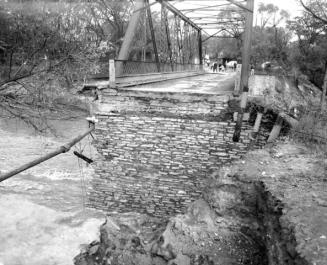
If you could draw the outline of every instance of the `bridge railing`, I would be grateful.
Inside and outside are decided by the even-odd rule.
[[[188,74],[192,71],[203,72],[202,59],[202,36],[201,29],[167,2],[165,1],[157,1],[155,5],[149,4],[149,0],[132,0],[134,11],[132,14],[121,45],[116,51],[116,55],[115,60],[110,63],[108,57],[104,62],[103,58],[99,60],[99,70],[94,79],[105,79],[109,77],[109,82],[117,78],[148,74],[150,78],[153,73],[172,77],[175,72],[178,79],[179,75]]]
[[[201,70],[202,52],[201,29],[176,10],[169,4],[164,1],[158,1],[156,6],[152,8],[148,0],[136,0],[133,13],[126,31],[122,45],[116,58],[116,76],[118,77],[126,75],[160,73],[188,71],[195,70]]]
[[[118,73],[116,73],[116,77],[120,77],[124,76],[133,75],[145,74],[158,73],[182,72],[189,71],[202,71],[202,65],[198,64],[184,64],[175,62],[169,63],[171,62],[158,62],[160,63],[143,61],[121,60],[115,60],[115,68],[120,67],[121,71]]]

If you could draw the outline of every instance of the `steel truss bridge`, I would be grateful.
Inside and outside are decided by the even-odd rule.
[[[246,13],[249,9],[246,5],[246,1],[242,0],[177,0],[173,1],[155,0],[132,0],[133,9],[120,51],[117,57],[113,58],[115,72],[111,66],[111,79],[118,78],[140,75],[146,75],[156,73],[168,73],[201,72],[203,69],[203,44],[211,38],[232,38],[236,35],[240,36],[244,30]],[[109,69],[107,61],[105,69]]]
[[[235,91],[240,95],[241,103],[238,119],[239,120],[234,132],[239,136],[243,115],[247,100],[250,52],[251,36],[253,20],[254,0],[136,0],[132,0],[133,9],[124,38],[117,57],[108,61],[106,69],[109,69],[109,79],[89,82],[84,87],[95,87],[100,89],[108,87],[119,87],[130,86],[203,74],[203,43],[212,38],[230,38],[242,36],[243,41],[242,60],[242,68],[240,78]]]

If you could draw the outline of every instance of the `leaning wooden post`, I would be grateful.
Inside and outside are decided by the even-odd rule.
[[[270,143],[277,139],[280,133],[282,127],[283,121],[283,117],[280,115],[278,115],[278,116],[271,132],[270,133],[269,137],[267,141],[269,143]]]
[[[115,76],[116,78],[115,67],[115,60],[111,59],[109,61],[109,86],[110,88],[114,88],[116,87],[116,83]]]
[[[251,136],[254,140],[256,138],[259,132],[262,119],[262,118],[264,114],[267,110],[267,108],[260,108],[257,113],[257,114],[254,126],[252,132]]]
[[[134,38],[135,33],[136,33],[140,16],[144,6],[144,0],[136,0],[135,2],[135,6],[134,11],[130,19],[124,38],[122,45],[122,46],[119,52],[117,65],[116,72],[117,76],[120,76],[123,72],[123,61],[128,59],[129,54],[132,42]]]
[[[257,116],[255,122],[253,130],[253,136],[256,136],[260,129],[261,121],[263,116],[263,112],[257,112]]]
[[[241,73],[240,88],[241,98],[240,109],[238,113],[238,116],[233,137],[233,142],[238,142],[241,134],[241,132],[243,117],[247,103],[247,98],[249,89],[248,86],[249,71],[250,69],[249,65],[250,63],[250,55],[252,35],[253,20],[254,0],[247,0],[246,11],[246,15],[245,28],[243,48],[242,57],[242,66]]]

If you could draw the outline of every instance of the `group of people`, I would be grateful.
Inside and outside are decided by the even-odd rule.
[[[230,68],[234,70],[232,71],[236,71],[237,67],[237,63],[236,61],[232,61],[225,64],[218,64],[218,62],[214,62],[211,66],[211,70],[214,72],[225,72],[226,70],[226,68]]]
[[[225,72],[225,66],[223,64],[219,64],[216,62],[215,61],[211,67],[212,71],[215,72]]]
[[[239,64],[235,61],[230,61],[224,64],[218,64],[218,62],[216,61],[213,63],[212,63],[210,67],[213,72],[213,73],[218,72],[224,72],[229,68],[236,72],[238,65]],[[255,71],[255,68],[253,64],[251,64],[250,67],[250,75],[254,75]],[[208,66],[210,65],[208,62]]]

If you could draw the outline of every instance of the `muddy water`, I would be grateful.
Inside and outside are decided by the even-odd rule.
[[[89,157],[95,157],[95,152],[90,143],[92,139],[88,137],[69,152],[58,156],[10,179],[0,183],[0,265],[64,265],[73,264],[73,257],[79,253],[81,243],[90,242],[98,238],[98,228],[104,219],[103,214],[98,212],[85,209],[87,186],[92,177],[93,169],[73,155],[72,151],[77,150]],[[87,129],[88,123],[83,119],[68,121],[51,121],[52,126],[56,129],[58,136],[46,135],[39,135],[19,121],[1,119],[0,124],[0,171],[5,172],[23,164],[62,145],[81,132]]]

